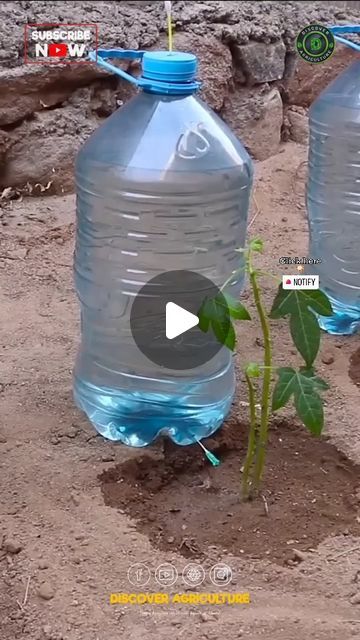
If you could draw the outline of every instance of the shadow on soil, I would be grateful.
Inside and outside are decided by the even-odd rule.
[[[351,355],[350,360],[349,372],[349,376],[353,383],[359,387],[360,387],[360,348],[359,348]]]

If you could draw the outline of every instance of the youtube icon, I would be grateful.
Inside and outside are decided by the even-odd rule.
[[[52,43],[48,45],[48,56],[51,57],[66,57],[68,53],[68,48],[67,44],[63,43]]]
[[[187,371],[201,367],[212,360],[216,370],[217,357],[220,351],[226,349],[213,333],[201,331],[199,317],[199,310],[204,300],[222,299],[222,293],[214,283],[199,273],[183,270],[176,270],[162,273],[152,278],[140,288],[132,303],[130,314],[130,329],[136,347],[146,359],[155,365],[152,376],[156,376],[157,366],[172,371]],[[226,300],[224,297],[221,305],[225,312],[222,321],[223,330],[227,333],[230,325],[230,315]]]
[[[52,65],[57,64],[62,65],[65,63],[80,63],[89,64],[90,60],[89,56],[89,52],[98,49],[97,25],[91,24],[47,24],[25,24],[24,62],[31,64],[35,63]]]

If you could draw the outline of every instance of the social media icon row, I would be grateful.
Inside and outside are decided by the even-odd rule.
[[[179,580],[179,572],[173,564],[165,563],[158,566],[155,572],[155,580],[161,587],[171,587]],[[144,587],[150,582],[151,576],[151,571],[144,563],[137,563],[130,566],[127,573],[128,580],[133,586],[140,587]],[[204,568],[198,563],[190,563],[184,567],[182,574],[182,580],[187,586],[194,587],[199,586],[205,581],[206,575]],[[217,563],[210,569],[209,574],[210,581],[216,586],[225,587],[232,581],[232,571],[230,567],[224,563]]]

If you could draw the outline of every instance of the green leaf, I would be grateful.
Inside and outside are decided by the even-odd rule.
[[[229,294],[222,294],[221,297],[227,306],[227,310],[232,318],[238,320],[251,320],[250,314],[243,304],[238,301]],[[222,303],[219,299],[219,303],[222,304]]]
[[[292,297],[293,291],[289,290],[285,290],[282,288],[282,284],[280,284],[269,315],[270,319],[276,319],[284,317],[292,312],[293,306]]]
[[[330,316],[334,313],[330,301],[325,293],[320,290],[303,290],[298,292],[306,305],[312,309],[316,314],[323,316]]]
[[[298,372],[289,367],[279,368],[277,373],[279,377],[273,392],[272,407],[273,411],[285,406],[291,397],[294,397],[295,408],[299,417],[310,432],[316,435],[320,434],[324,425],[324,416],[322,399],[318,392],[320,387],[324,381],[315,377],[312,369],[302,369]]]
[[[258,252],[262,252],[264,248],[264,243],[262,239],[258,238],[254,238],[254,239],[250,241],[249,247],[251,251]]]
[[[301,375],[305,377],[310,378],[313,385],[320,391],[324,391],[329,389],[330,387],[328,383],[324,380],[315,374],[314,370],[311,368],[309,369],[305,368],[301,368],[300,371]]]
[[[321,331],[315,315],[305,307],[299,306],[297,314],[292,314],[290,318],[290,331],[295,346],[303,358],[308,368],[311,367],[318,353],[320,342]]]
[[[300,308],[310,308],[319,315],[328,316],[332,316],[332,309],[331,304],[325,293],[319,290],[286,290],[282,288],[282,284],[280,284],[270,312],[269,317],[273,319],[277,319],[293,313],[298,313]]]
[[[229,318],[219,315],[212,318],[211,321],[211,327],[213,331],[215,336],[220,343],[226,346],[231,345],[233,340],[233,346],[228,348],[233,349],[235,344],[235,334],[234,327],[229,322]],[[233,332],[233,338],[231,337]]]
[[[210,301],[206,298],[205,298],[197,314],[197,315],[199,319],[199,323],[198,325],[199,329],[205,333],[207,332],[210,326],[209,308],[210,304],[209,306]]]
[[[277,370],[278,375],[278,379],[276,383],[273,391],[272,404],[272,411],[275,411],[285,406],[291,397],[294,391],[294,379],[296,375],[296,371],[290,367],[284,367]]]
[[[247,375],[251,378],[258,378],[262,375],[261,374],[260,366],[256,363],[251,362],[247,365],[245,370]]]
[[[224,342],[224,345],[230,349],[232,351],[236,350],[235,349],[236,340],[236,336],[234,328],[232,324],[230,323],[228,331],[228,333]]]
[[[309,389],[306,385],[302,386],[300,385],[295,394],[295,406],[298,416],[311,433],[315,435],[320,435],[324,425],[324,416],[322,399],[314,389]]]
[[[236,341],[236,335],[235,330],[231,322],[230,317],[229,308],[224,295],[220,294],[212,299],[205,299],[202,304],[198,313],[199,323],[199,328],[206,333],[211,328],[216,338],[219,342],[227,347],[234,352]],[[234,299],[230,297],[233,309],[233,313],[239,320],[240,318],[247,319],[248,314],[245,308]]]

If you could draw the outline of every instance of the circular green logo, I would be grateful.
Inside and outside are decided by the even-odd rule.
[[[304,28],[298,35],[296,41],[296,49],[301,58],[312,64],[321,63],[327,60],[333,53],[335,49],[335,39],[333,34],[327,27],[317,24],[312,24]]]

